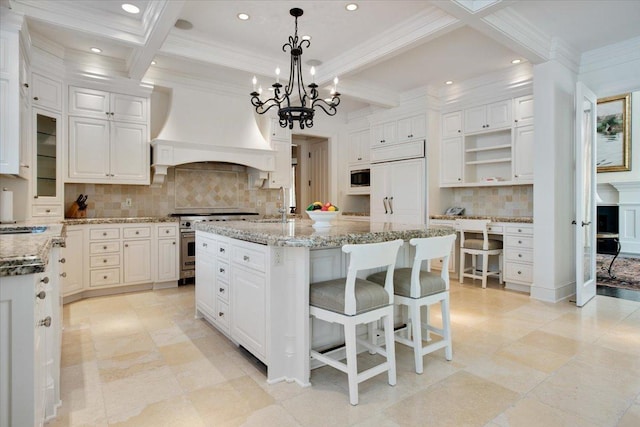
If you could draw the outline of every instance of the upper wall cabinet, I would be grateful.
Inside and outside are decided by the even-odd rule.
[[[57,112],[62,111],[62,83],[60,80],[56,80],[46,77],[34,72],[32,73],[31,86],[32,105],[53,110]]]
[[[503,129],[511,126],[512,108],[512,100],[509,99],[464,110],[464,130],[466,134],[471,133],[491,131],[498,129]]]
[[[69,87],[69,132],[67,182],[105,183],[112,184],[139,184],[148,185],[150,180],[149,111],[149,104],[147,98],[108,92],[85,88]]]
[[[533,95],[529,95],[514,99],[514,125],[518,127],[532,125],[534,116],[533,103]]]
[[[147,98],[84,88],[70,86],[69,89],[69,99],[68,114],[86,117],[91,117],[101,119],[111,119],[117,121],[135,122],[148,124],[149,116],[149,107]]]
[[[271,140],[279,140],[290,141],[291,137],[291,131],[286,127],[282,127],[280,126],[278,118],[272,117],[270,120],[270,130],[269,135]]]
[[[371,134],[372,142],[371,147],[373,148],[381,146],[393,144],[397,142],[396,138],[397,126],[396,121],[390,121],[388,122],[378,123],[371,126]]]
[[[348,165],[357,165],[368,164],[370,160],[370,139],[369,130],[363,130],[350,133],[349,137],[348,156]]]
[[[397,121],[397,142],[404,142],[419,139],[424,139],[426,136],[426,115],[424,114],[417,115],[401,119]]]
[[[371,148],[374,149],[390,145],[411,142],[418,140],[422,140],[426,138],[426,113],[422,112],[419,114],[410,115],[393,120],[384,121],[372,124],[371,129]]]
[[[18,174],[20,170],[20,123],[19,54],[19,34],[17,30],[9,31],[5,28],[0,28],[0,174]]]
[[[455,111],[450,113],[442,115],[442,139],[458,137],[462,135],[462,111]]]
[[[60,169],[61,164],[62,144],[61,132],[62,118],[60,114],[41,109],[37,107],[33,107],[32,125],[33,133],[32,139],[33,143],[32,177],[32,192],[33,196],[32,211],[32,217],[62,217],[62,177]]]

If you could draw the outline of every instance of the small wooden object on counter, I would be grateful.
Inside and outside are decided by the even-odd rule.
[[[65,215],[66,218],[85,218],[86,216],[86,209],[81,209],[79,205],[75,200],[66,212]]]

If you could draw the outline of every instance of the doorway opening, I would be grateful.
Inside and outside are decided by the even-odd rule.
[[[329,181],[328,177],[329,165],[329,140],[324,137],[319,137],[293,134],[292,137],[292,163],[291,172],[292,174],[291,205],[296,207],[295,212],[299,214],[310,204],[316,201],[326,202],[329,198]]]

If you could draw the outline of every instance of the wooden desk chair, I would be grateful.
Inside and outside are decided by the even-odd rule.
[[[482,280],[482,288],[486,288],[486,285],[488,276],[498,276],[500,283],[503,283],[502,275],[503,263],[503,242],[499,240],[489,239],[488,234],[488,225],[491,220],[482,220],[460,219],[456,221],[456,227],[460,232],[460,267],[459,282],[462,283],[465,277]],[[499,262],[498,269],[493,271],[488,271],[488,264],[489,256],[499,256]],[[465,232],[482,233],[482,239],[474,238],[465,238]],[[482,268],[480,276],[477,273],[477,256],[482,255]],[[472,267],[465,267],[467,254],[471,255]]]
[[[400,239],[394,241],[369,244],[345,245],[342,250],[350,255],[347,277],[310,284],[310,315],[327,322],[342,324],[344,328],[346,356],[346,364],[311,349],[310,354],[312,359],[316,359],[343,372],[348,374],[350,404],[358,405],[358,384],[383,372],[388,371],[388,384],[396,385],[396,371],[394,342],[393,275],[398,250],[404,242]],[[386,349],[355,337],[357,324],[368,324],[383,319]],[[373,354],[377,353],[387,357],[385,362],[359,373],[357,369],[357,344],[364,346]],[[386,268],[384,286],[356,277],[358,271],[375,268]]]
[[[417,374],[423,374],[423,356],[444,347],[446,360],[452,360],[452,351],[450,317],[449,300],[449,281],[448,262],[456,234],[446,236],[427,238],[415,238],[410,240],[410,244],[416,247],[414,260],[411,268],[399,268],[394,270],[394,281],[395,305],[407,305],[408,315],[408,323],[407,338],[396,333],[395,341],[414,348],[415,368]],[[427,333],[433,332],[441,336],[442,340],[423,346],[422,335],[421,307],[426,307],[426,325]],[[438,328],[429,323],[429,306],[440,302],[442,322],[442,328]],[[422,261],[443,258],[442,271],[438,274],[422,270]],[[366,279],[380,284],[384,284],[384,276],[380,273],[372,274]]]

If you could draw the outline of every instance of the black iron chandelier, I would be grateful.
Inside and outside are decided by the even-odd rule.
[[[276,69],[277,81],[272,84],[274,95],[265,101],[260,100],[262,90],[261,87],[256,91],[257,78],[253,76],[253,90],[251,94],[251,102],[257,113],[264,114],[272,108],[277,106],[280,127],[292,129],[295,121],[299,122],[300,129],[313,127],[313,120],[316,107],[321,109],[330,116],[334,116],[337,112],[336,107],[341,103],[337,89],[338,78],[334,78],[334,86],[331,92],[330,98],[326,100],[318,97],[318,86],[314,81],[306,87],[310,90],[308,92],[305,86],[302,75],[301,58],[303,47],[307,48],[311,45],[308,39],[298,39],[298,29],[297,18],[303,15],[303,10],[298,8],[291,8],[290,13],[295,19],[295,36],[289,36],[289,41],[283,45],[283,52],[289,49],[291,57],[290,71],[288,84],[284,88],[282,93],[282,86],[279,82],[280,68]],[[299,106],[292,106],[292,95],[296,86],[299,100]],[[311,67],[311,75],[315,76],[315,68]]]

